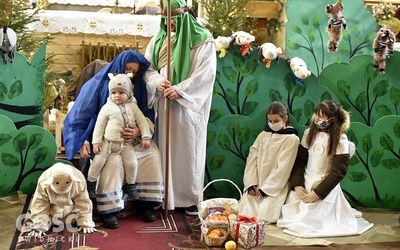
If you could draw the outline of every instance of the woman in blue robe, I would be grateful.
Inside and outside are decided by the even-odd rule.
[[[148,106],[147,97],[146,85],[142,78],[143,73],[147,70],[150,64],[139,52],[128,50],[121,53],[93,77],[84,84],[73,106],[64,121],[63,137],[67,160],[71,159],[79,152],[84,159],[92,156],[88,142],[90,142],[97,116],[101,108],[106,102],[109,95],[108,91],[109,73],[117,74],[124,73],[133,73],[132,83],[134,86],[134,97],[136,98],[138,106],[151,123],[154,122],[154,112],[153,108]],[[136,138],[141,133],[137,127],[126,128],[121,133],[121,137],[125,139],[125,142],[136,143],[134,147],[138,161],[139,167],[137,177],[139,199],[138,206],[144,220],[151,222],[155,220],[156,218],[153,208],[154,204],[163,202],[163,196],[164,184],[162,175],[161,158],[159,150],[156,144],[152,141],[150,149],[146,150],[142,149]],[[123,209],[126,199],[123,191],[124,179],[124,170],[122,164],[112,165],[106,163],[100,175],[98,182],[96,199],[98,212],[101,216],[104,226],[110,228],[118,228],[118,221],[116,217],[117,212]],[[118,154],[110,154],[111,158],[115,157],[119,158]],[[111,163],[114,159],[109,159]],[[132,68],[131,65],[137,66]]]

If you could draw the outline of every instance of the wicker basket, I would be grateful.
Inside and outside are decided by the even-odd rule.
[[[215,179],[207,184],[203,189],[199,196],[198,203],[198,209],[199,213],[198,214],[200,221],[203,226],[205,226],[205,220],[206,218],[209,214],[207,209],[210,207],[217,206],[228,206],[236,213],[238,209],[238,200],[231,198],[215,198],[207,200],[203,200],[204,191],[213,183],[218,182],[228,182],[230,183],[236,188],[240,195],[241,199],[242,195],[241,191],[235,183],[228,179]]]
[[[222,229],[218,229],[222,234],[222,236],[217,238],[212,238],[207,235],[213,230],[216,230],[214,229],[209,229],[207,234],[205,235],[204,236],[204,240],[207,246],[213,246],[218,247],[223,245],[226,240],[228,235],[227,231]]]

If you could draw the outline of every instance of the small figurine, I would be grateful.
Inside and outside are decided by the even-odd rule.
[[[252,50],[253,50],[250,44],[250,43],[255,41],[255,37],[252,35],[246,32],[242,31],[237,31],[231,35],[231,42],[230,44],[238,45],[242,45],[241,46],[240,50],[242,51],[242,56],[246,56],[249,57]]]
[[[385,74],[386,60],[388,58],[394,54],[394,49],[395,35],[390,29],[386,27],[383,27],[379,29],[379,30],[376,34],[373,44],[374,51],[373,62],[374,71],[375,70],[379,69],[381,75]]]
[[[231,38],[229,37],[222,36],[218,36],[215,40],[216,50],[217,52],[221,52],[219,56],[219,58],[223,58],[226,54],[227,52],[228,54],[227,48],[229,48],[231,40]]]
[[[346,20],[345,20],[343,15],[342,14],[344,7],[342,3],[342,0],[338,0],[338,1],[335,5],[330,4],[326,6],[325,11],[329,16],[330,18],[328,22],[328,26],[326,30],[330,39],[328,43],[328,51],[329,53],[334,52],[336,52],[338,48],[340,40],[342,39],[342,24],[344,29],[348,28],[347,27]]]
[[[295,77],[295,81],[301,85],[302,81],[303,80],[309,76],[311,75],[311,73],[308,69],[306,64],[304,60],[298,57],[293,57],[295,58],[288,58],[287,60],[290,65],[291,70],[292,70]]]
[[[258,55],[260,59],[262,55],[263,57],[263,61],[266,62],[266,67],[269,68],[270,68],[271,62],[272,60],[276,59],[276,63],[278,63],[280,54],[282,54],[282,49],[279,47],[277,47],[272,43],[267,42],[258,47]]]
[[[31,212],[31,222],[28,226],[33,230],[28,234],[31,236],[39,237],[45,234],[53,224],[64,229],[64,225],[57,225],[56,222],[71,222],[70,216],[75,219],[80,231],[84,233],[91,233],[96,231],[94,223],[92,219],[92,203],[89,198],[86,186],[86,181],[84,176],[80,170],[72,166],[62,163],[56,163],[51,167],[44,171],[38,180],[37,187],[32,199],[30,208]]]
[[[8,56],[10,64],[11,62],[12,64],[14,57],[14,52],[16,49],[17,34],[10,28],[6,26],[3,26],[3,30],[0,34],[0,39],[1,43],[0,52],[1,56],[3,59],[3,64],[7,64],[6,54]]]

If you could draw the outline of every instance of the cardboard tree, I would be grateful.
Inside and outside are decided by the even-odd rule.
[[[27,125],[34,125],[43,126],[43,118],[45,71],[45,63],[46,45],[44,42],[32,58],[32,62],[28,62],[24,55],[23,55],[15,51],[15,57],[12,64],[11,62],[6,64],[0,63],[0,114],[9,117],[14,123],[17,128]]]
[[[0,184],[0,196],[5,196],[13,194],[20,190],[24,193],[33,193],[36,187],[38,178],[42,172],[60,160],[56,160],[57,147],[54,136],[47,130],[43,129],[43,117],[45,70],[45,51],[46,45],[44,44],[37,50],[30,64],[22,54],[16,52],[14,62],[5,64],[0,63],[0,179],[2,180]],[[67,163],[72,165],[70,162],[62,161]]]

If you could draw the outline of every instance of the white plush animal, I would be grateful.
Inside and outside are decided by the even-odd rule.
[[[17,34],[10,28],[6,26],[4,26],[2,30],[2,32],[0,32],[0,40],[1,44],[0,51],[1,56],[3,59],[3,64],[7,64],[8,60],[7,62],[6,55],[7,55],[9,59],[9,62],[12,63],[14,58],[14,52],[16,49]]]
[[[255,36],[243,31],[237,31],[231,35],[231,44],[237,45],[241,45],[240,51],[241,49],[242,53],[242,56],[249,56],[251,51],[253,50],[250,44],[250,43],[255,41]]]
[[[215,40],[216,51],[219,52],[221,52],[219,56],[219,58],[223,58],[226,54],[227,53],[228,53],[227,49],[228,49],[230,45],[231,39],[230,37],[220,36],[218,36]]]
[[[54,224],[61,228],[65,228],[61,224],[71,222],[70,218],[75,218],[78,226],[85,233],[91,233],[96,231],[94,223],[92,219],[92,202],[89,197],[86,185],[86,179],[80,170],[72,166],[62,163],[56,163],[51,167],[44,171],[39,178],[37,186],[31,202],[31,220],[30,227],[32,230],[28,235],[38,237],[43,235]]]
[[[279,55],[282,54],[282,50],[280,47],[276,47],[273,43],[267,42],[258,47],[258,51],[259,59],[262,55],[263,57],[263,61],[266,62],[266,67],[269,68],[271,64],[271,61],[275,59],[276,59],[277,64],[279,61]]]
[[[303,80],[309,76],[311,75],[311,73],[308,69],[306,64],[304,60],[298,57],[293,57],[295,58],[288,59],[289,64],[290,62],[290,67],[298,81],[301,83],[301,80]]]

